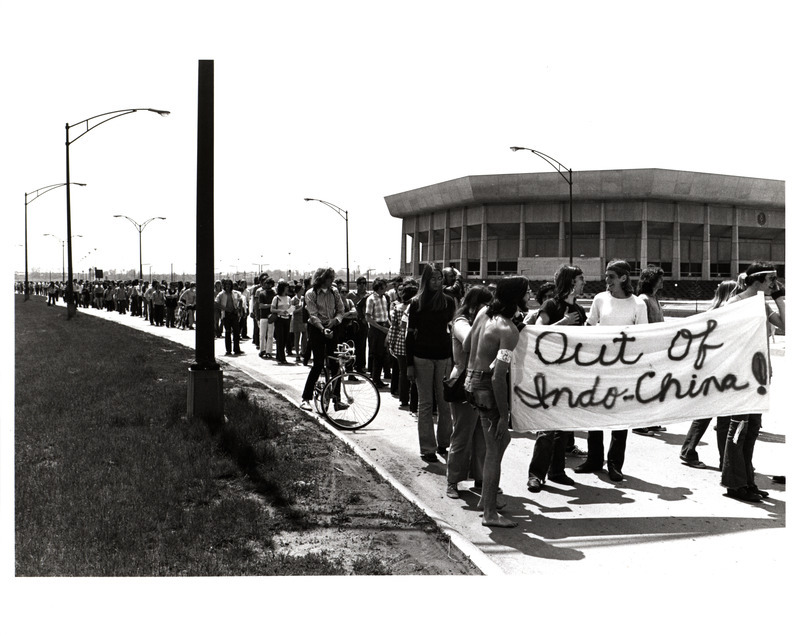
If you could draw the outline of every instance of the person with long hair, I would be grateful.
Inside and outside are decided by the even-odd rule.
[[[449,327],[456,310],[455,300],[443,292],[443,275],[440,268],[430,263],[424,263],[419,291],[409,304],[406,340],[407,374],[410,380],[416,383],[418,395],[418,431],[421,457],[427,462],[438,463],[437,453],[446,459],[452,426],[450,410],[443,394],[443,379],[449,376],[452,351]],[[435,399],[437,404],[438,418],[435,433],[433,419],[433,403]]]
[[[485,440],[477,411],[466,400],[458,402],[450,402],[452,429],[447,460],[447,478],[446,495],[451,498],[459,498],[458,484],[472,474],[477,488],[483,479],[483,463],[485,452]],[[463,348],[463,343],[469,336],[470,330],[479,310],[490,303],[494,296],[484,285],[475,285],[470,288],[454,317],[452,331],[452,348],[454,365],[449,378],[457,378],[466,370],[467,360]]]
[[[585,281],[581,268],[571,265],[562,265],[554,275],[554,293],[552,298],[544,301],[538,313],[536,325],[583,326],[586,321],[586,313],[576,300],[583,292]],[[540,492],[547,478],[554,483],[571,486],[575,483],[565,472],[565,455],[568,446],[574,446],[574,437],[565,431],[540,431],[537,437],[528,470],[527,489],[532,492]]]
[[[305,297],[308,314],[309,345],[313,355],[313,365],[309,371],[302,395],[300,408],[311,411],[315,383],[324,369],[326,357],[335,356],[336,346],[339,341],[338,336],[344,313],[344,306],[338,290],[333,284],[335,277],[335,271],[329,267],[316,269],[311,288],[306,293]],[[331,372],[335,375],[338,371],[338,363],[332,358],[331,363]]]
[[[641,272],[636,291],[637,295],[644,301],[647,308],[647,313],[648,323],[664,322],[664,314],[663,309],[658,298],[658,294],[663,287],[663,283],[664,271],[660,267],[649,265]],[[632,429],[634,433],[645,436],[652,436],[658,431],[663,431],[667,429],[659,425],[643,427]]]
[[[508,374],[513,351],[519,340],[519,330],[512,320],[521,305],[529,296],[529,280],[523,276],[508,276],[498,281],[494,300],[486,307],[479,311],[463,347],[468,358],[465,388],[469,403],[478,410],[486,447],[483,471],[483,481],[479,505],[483,510],[483,526],[514,527],[517,523],[498,514],[498,495],[503,455],[510,441],[509,425],[510,419]]]
[[[680,451],[680,460],[690,467],[702,469],[709,467],[700,460],[696,448],[710,423],[711,418],[701,418],[692,421]],[[727,280],[719,283],[715,291],[714,297],[708,311],[716,310],[723,305],[734,292],[737,287],[737,280]],[[717,418],[716,428],[719,457],[719,466],[721,470],[724,452],[725,442],[730,421],[730,416],[722,416]]]
[[[604,277],[608,291],[599,293],[594,297],[587,320],[587,325],[620,325],[647,324],[647,308],[644,302],[633,293],[630,264],[623,260],[613,260],[607,265]],[[625,478],[621,471],[624,461],[628,430],[612,430],[606,466],[609,477],[612,481],[621,481]],[[602,430],[588,432],[588,455],[586,461],[575,468],[576,473],[594,472],[602,469],[604,451]]]
[[[733,415],[728,428],[723,456],[721,484],[727,488],[726,495],[735,499],[751,502],[757,502],[769,496],[767,492],[757,488],[752,461],[756,442],[761,428],[762,413]],[[730,304],[756,296],[761,291],[765,296],[765,308],[767,316],[767,330],[765,335],[768,341],[772,326],[785,330],[785,290],[778,280],[778,274],[773,264],[763,261],[755,261],[745,270],[743,279],[744,289],[732,295],[725,304]],[[771,296],[779,311],[774,311],[766,301],[767,293]],[[768,356],[769,375],[771,378],[772,372]]]

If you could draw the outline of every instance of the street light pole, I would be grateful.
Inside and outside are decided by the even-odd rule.
[[[573,183],[572,170],[564,166],[560,162],[546,154],[534,149],[523,147],[512,146],[510,149],[515,152],[519,150],[527,150],[542,158],[550,164],[569,185],[569,264],[572,265],[573,260]],[[567,175],[563,172],[566,171]]]
[[[24,301],[29,301],[29,296],[28,257],[28,221],[27,210],[28,204],[33,202],[39,197],[57,188],[68,185],[65,183],[58,183],[40,188],[29,193],[25,192],[25,278]],[[75,183],[75,185],[86,186],[86,183]],[[29,199],[29,195],[33,195],[32,198]]]
[[[335,211],[339,216],[345,220],[346,230],[346,260],[347,282],[347,288],[349,292],[350,277],[349,258],[349,226],[348,211],[339,207],[334,204],[323,200],[312,198],[304,198],[305,201],[316,201],[324,204]]]
[[[143,280],[142,261],[142,233],[145,227],[151,222],[155,220],[166,220],[166,217],[153,217],[140,224],[131,218],[125,215],[115,214],[113,218],[124,218],[131,222],[137,230],[139,234],[139,281]]]
[[[65,124],[66,150],[66,204],[67,226],[67,251],[69,268],[66,294],[67,310],[67,320],[71,319],[77,312],[77,306],[74,299],[72,280],[73,275],[72,268],[71,217],[70,168],[70,145],[95,128],[113,119],[140,111],[148,111],[158,114],[163,117],[169,115],[170,111],[148,108],[129,108],[100,114],[86,119],[71,125],[69,123]],[[70,129],[74,128],[85,124],[85,130],[70,141]]]

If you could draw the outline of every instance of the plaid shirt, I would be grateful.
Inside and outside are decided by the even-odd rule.
[[[406,351],[405,342],[407,323],[407,304],[397,301],[393,301],[390,313],[390,322],[391,326],[387,335],[386,343],[392,356],[399,358],[406,356]]]
[[[381,296],[373,292],[367,299],[366,304],[365,315],[370,316],[376,321],[380,323],[388,323],[389,321],[388,301],[385,295]]]

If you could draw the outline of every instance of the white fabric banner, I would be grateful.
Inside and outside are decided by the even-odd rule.
[[[690,317],[646,325],[616,326],[528,326],[520,333],[520,340],[513,354],[510,371],[512,424],[515,431],[548,430],[589,430],[635,428],[658,424],[663,425],[704,417],[769,411],[769,366],[765,303],[763,293],[755,297]]]

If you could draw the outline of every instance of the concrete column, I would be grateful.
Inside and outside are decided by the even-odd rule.
[[[433,227],[434,217],[434,213],[431,213],[429,218],[428,239],[428,246],[426,260],[429,262],[433,262],[434,258],[434,231]]]
[[[738,210],[734,205],[733,210],[733,215],[731,231],[732,231],[731,242],[731,278],[735,279],[738,275],[739,269],[739,225]]]
[[[599,257],[600,263],[599,265],[600,271],[596,273],[602,278],[605,272],[605,268],[607,261],[607,242],[606,235],[605,212],[605,202],[600,202],[600,209],[599,232]]]
[[[419,251],[420,247],[419,238],[419,215],[415,215],[414,217],[412,241],[412,253],[411,262],[412,270],[411,275],[416,279],[419,275]]]
[[[701,277],[705,280],[710,279],[711,242],[710,235],[710,206],[705,204],[704,209],[703,245]]]
[[[519,209],[519,241],[518,258],[521,259],[525,257],[526,251],[526,240],[525,217],[525,208],[524,204],[520,204]],[[518,272],[519,270],[519,263],[518,265]]]
[[[443,246],[443,267],[449,266],[450,258],[451,260],[450,237],[450,211],[449,209],[445,211],[445,216]]]
[[[648,251],[648,212],[647,201],[642,201],[642,208],[641,232],[640,249],[640,267],[642,270],[646,268],[649,260]]]
[[[677,203],[674,203],[673,240],[672,260],[673,278],[675,280],[680,280],[681,254],[681,240],[680,221],[678,213]]]
[[[479,275],[482,280],[486,279],[488,275],[488,226],[486,205],[481,205],[481,233],[480,256],[480,273]]]
[[[399,272],[401,275],[407,272],[407,264],[406,241],[407,243],[406,235],[406,220],[405,217],[402,221],[401,241],[400,252],[400,265]]]
[[[564,216],[565,216],[564,204],[560,204],[559,231],[558,255],[561,259],[566,257],[566,233]]]
[[[468,236],[467,225],[467,207],[462,207],[461,232],[460,255],[460,271],[463,273],[467,271],[468,263],[467,240]]]

